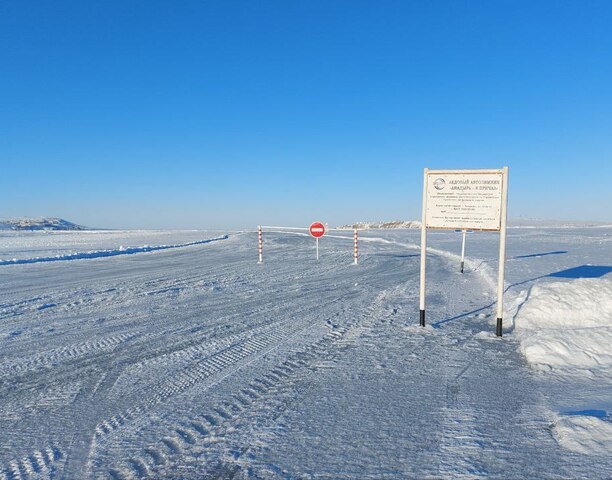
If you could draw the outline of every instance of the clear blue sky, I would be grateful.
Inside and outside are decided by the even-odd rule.
[[[0,217],[53,215],[91,226],[122,228],[236,228],[275,223],[299,226],[317,218],[335,224],[364,220],[412,219],[420,216],[422,168],[510,168],[510,217],[612,221],[612,1],[355,1],[282,0],[274,1],[61,1],[5,1],[0,4]]]

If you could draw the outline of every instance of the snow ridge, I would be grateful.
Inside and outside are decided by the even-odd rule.
[[[195,245],[199,245],[228,239],[230,235],[225,235],[209,239],[200,240],[181,244],[171,245],[165,245],[151,246],[147,245],[138,247],[120,247],[116,249],[100,250],[47,257],[37,257],[21,259],[0,260],[0,266],[11,265],[61,261],[98,258],[149,252],[186,247]]]

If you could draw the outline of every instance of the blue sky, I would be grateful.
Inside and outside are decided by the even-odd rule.
[[[575,220],[612,221],[612,1],[305,1],[85,1],[1,2],[0,7],[0,217],[53,215],[95,227],[130,228],[242,228],[262,224],[304,225],[317,218],[335,224],[366,220],[412,219],[420,217],[422,168],[510,168],[509,216]]]

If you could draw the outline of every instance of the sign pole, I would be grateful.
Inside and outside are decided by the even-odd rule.
[[[498,281],[497,302],[497,311],[496,336],[502,337],[503,309],[504,280],[505,270],[506,231],[507,215],[508,185],[508,166],[503,167],[502,188],[502,200],[500,216],[501,216],[500,236],[499,259]]]
[[[316,239],[316,259],[319,260],[319,238],[325,234],[326,228],[321,222],[313,222],[309,228],[310,235]]]
[[[424,168],[424,175],[423,189],[422,212],[421,240],[420,273],[420,296],[419,300],[420,304],[419,306],[420,310],[420,326],[425,327],[425,288],[426,280],[425,282],[426,270],[426,254],[427,232],[426,225],[427,195],[427,188],[428,168]]]
[[[465,252],[466,234],[466,230],[462,230],[462,241],[461,258],[460,271],[463,275],[464,271],[464,256]]]
[[[258,263],[263,263],[263,246],[262,227],[258,225],[258,254],[259,258]]]
[[[358,232],[357,228],[354,228],[354,264],[357,265],[358,263]]]
[[[421,262],[420,307],[421,325],[425,325],[425,277],[427,229],[455,230],[463,232],[460,272],[464,272],[466,233],[473,230],[500,232],[496,335],[502,337],[504,281],[506,248],[507,206],[508,194],[508,166],[502,169],[442,170],[424,170],[423,204],[423,213],[421,237]]]

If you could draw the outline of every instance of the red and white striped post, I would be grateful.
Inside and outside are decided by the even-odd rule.
[[[263,263],[263,244],[262,227],[258,225],[258,251],[259,259],[258,263]]]
[[[358,263],[358,232],[357,228],[354,228],[354,264],[357,265]]]

